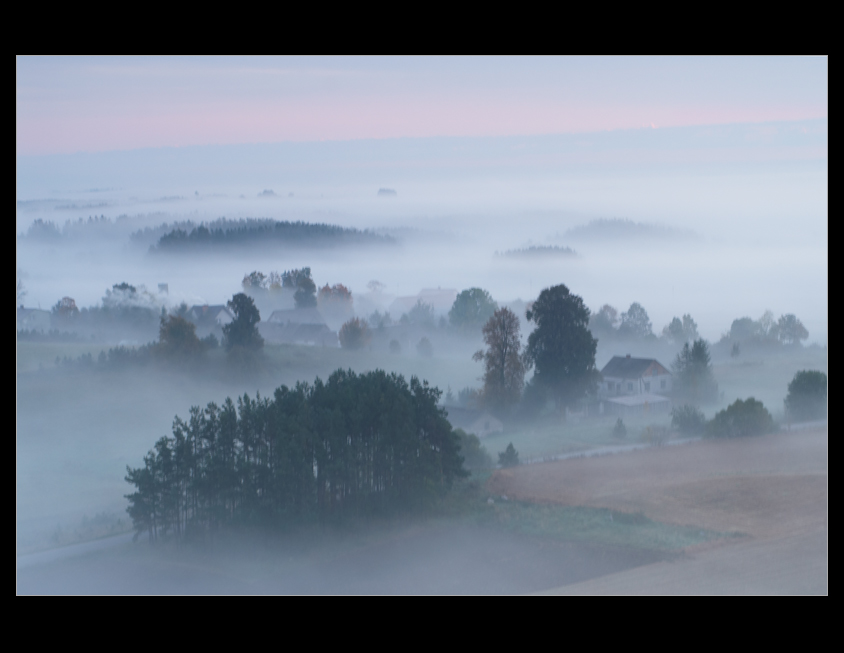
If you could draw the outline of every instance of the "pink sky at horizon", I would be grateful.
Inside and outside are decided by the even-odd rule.
[[[16,86],[16,154],[20,156],[187,146],[304,141],[447,137],[519,136],[592,132],[642,128],[806,120],[828,117],[827,63],[825,59],[644,59],[440,60],[415,59],[311,60],[266,60],[112,59],[18,59]]]

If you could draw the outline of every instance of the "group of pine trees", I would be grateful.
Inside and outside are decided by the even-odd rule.
[[[441,392],[412,376],[409,385],[403,377],[378,370],[361,375],[339,369],[326,380],[277,388],[272,399],[244,395],[235,402],[227,398],[222,406],[192,407],[188,421],[175,418],[171,437],[161,437],[144,459],[144,467],[127,469],[126,480],[137,489],[127,496],[136,534],[147,533],[151,542],[170,535],[178,539],[239,525],[278,527],[315,519],[325,520],[420,508],[430,505],[459,477],[465,476],[458,437],[437,405]]]
[[[263,219],[230,220],[220,219],[207,225],[203,223],[187,230],[177,226],[170,231],[161,235],[156,245],[150,247],[150,252],[156,252],[194,250],[212,247],[226,247],[259,243],[272,243],[280,245],[348,245],[391,244],[395,242],[391,237],[370,231],[319,223],[294,222]]]

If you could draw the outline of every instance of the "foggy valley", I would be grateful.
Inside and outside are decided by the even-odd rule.
[[[415,117],[393,134],[360,121],[359,130],[322,137],[215,132],[189,140],[73,142],[57,126],[55,148],[32,135],[45,109],[35,89],[49,89],[87,107],[74,86],[90,73],[109,98],[111,85],[147,83],[112,80],[109,65],[135,80],[128,59],[19,59],[16,209],[16,577],[18,594],[517,594],[828,594],[828,128],[825,60],[806,60],[822,110],[757,110],[783,101],[761,80],[758,103],[722,119],[696,118],[667,125],[614,123],[475,131],[455,123],[435,133],[419,132]],[[374,106],[385,101],[366,75],[399,74],[436,99],[439,87],[426,77],[442,60],[245,60],[237,64],[254,72],[290,68],[290,97],[319,107],[351,84]],[[523,66],[535,77],[595,64],[594,79],[611,79],[632,60],[489,60],[454,64],[493,95],[500,83],[485,81],[487,66]],[[139,60],[134,64],[177,77],[184,66],[239,77],[224,60]],[[325,66],[345,81],[339,86],[295,86]],[[675,63],[699,75],[706,60],[644,59],[644,69]],[[724,93],[724,106],[742,107],[746,99],[731,83],[708,81]],[[741,65],[780,72],[801,60],[749,60]],[[171,89],[163,101],[188,108],[193,100]],[[654,112],[669,101],[648,81]],[[243,93],[258,107],[264,102],[244,80]],[[704,102],[692,90],[679,90],[686,103]],[[732,79],[715,59],[713,79]]]

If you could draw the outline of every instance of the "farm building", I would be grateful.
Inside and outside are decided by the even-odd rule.
[[[314,308],[305,308],[303,309],[281,310],[274,311],[266,322],[259,323],[258,327],[261,334],[267,341],[271,342],[291,344],[304,344],[334,347],[340,346],[337,333],[329,328],[320,312]]]
[[[672,392],[672,375],[664,366],[654,359],[635,358],[628,356],[614,356],[601,371],[602,379],[599,388],[599,395],[601,412],[621,415],[654,412],[668,412],[671,407],[671,400],[664,395]]]
[[[227,306],[223,305],[193,305],[186,314],[187,319],[195,324],[199,327],[221,327],[233,321],[234,316]]]

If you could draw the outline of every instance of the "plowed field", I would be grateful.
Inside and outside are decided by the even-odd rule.
[[[641,512],[652,520],[742,534],[747,537],[728,538],[689,552],[681,561],[663,562],[565,588],[565,592],[672,593],[826,593],[828,586],[828,437],[826,430],[805,431],[725,441],[706,440],[683,445],[659,447],[617,455],[574,459],[498,471],[489,481],[490,491],[520,500]]]

